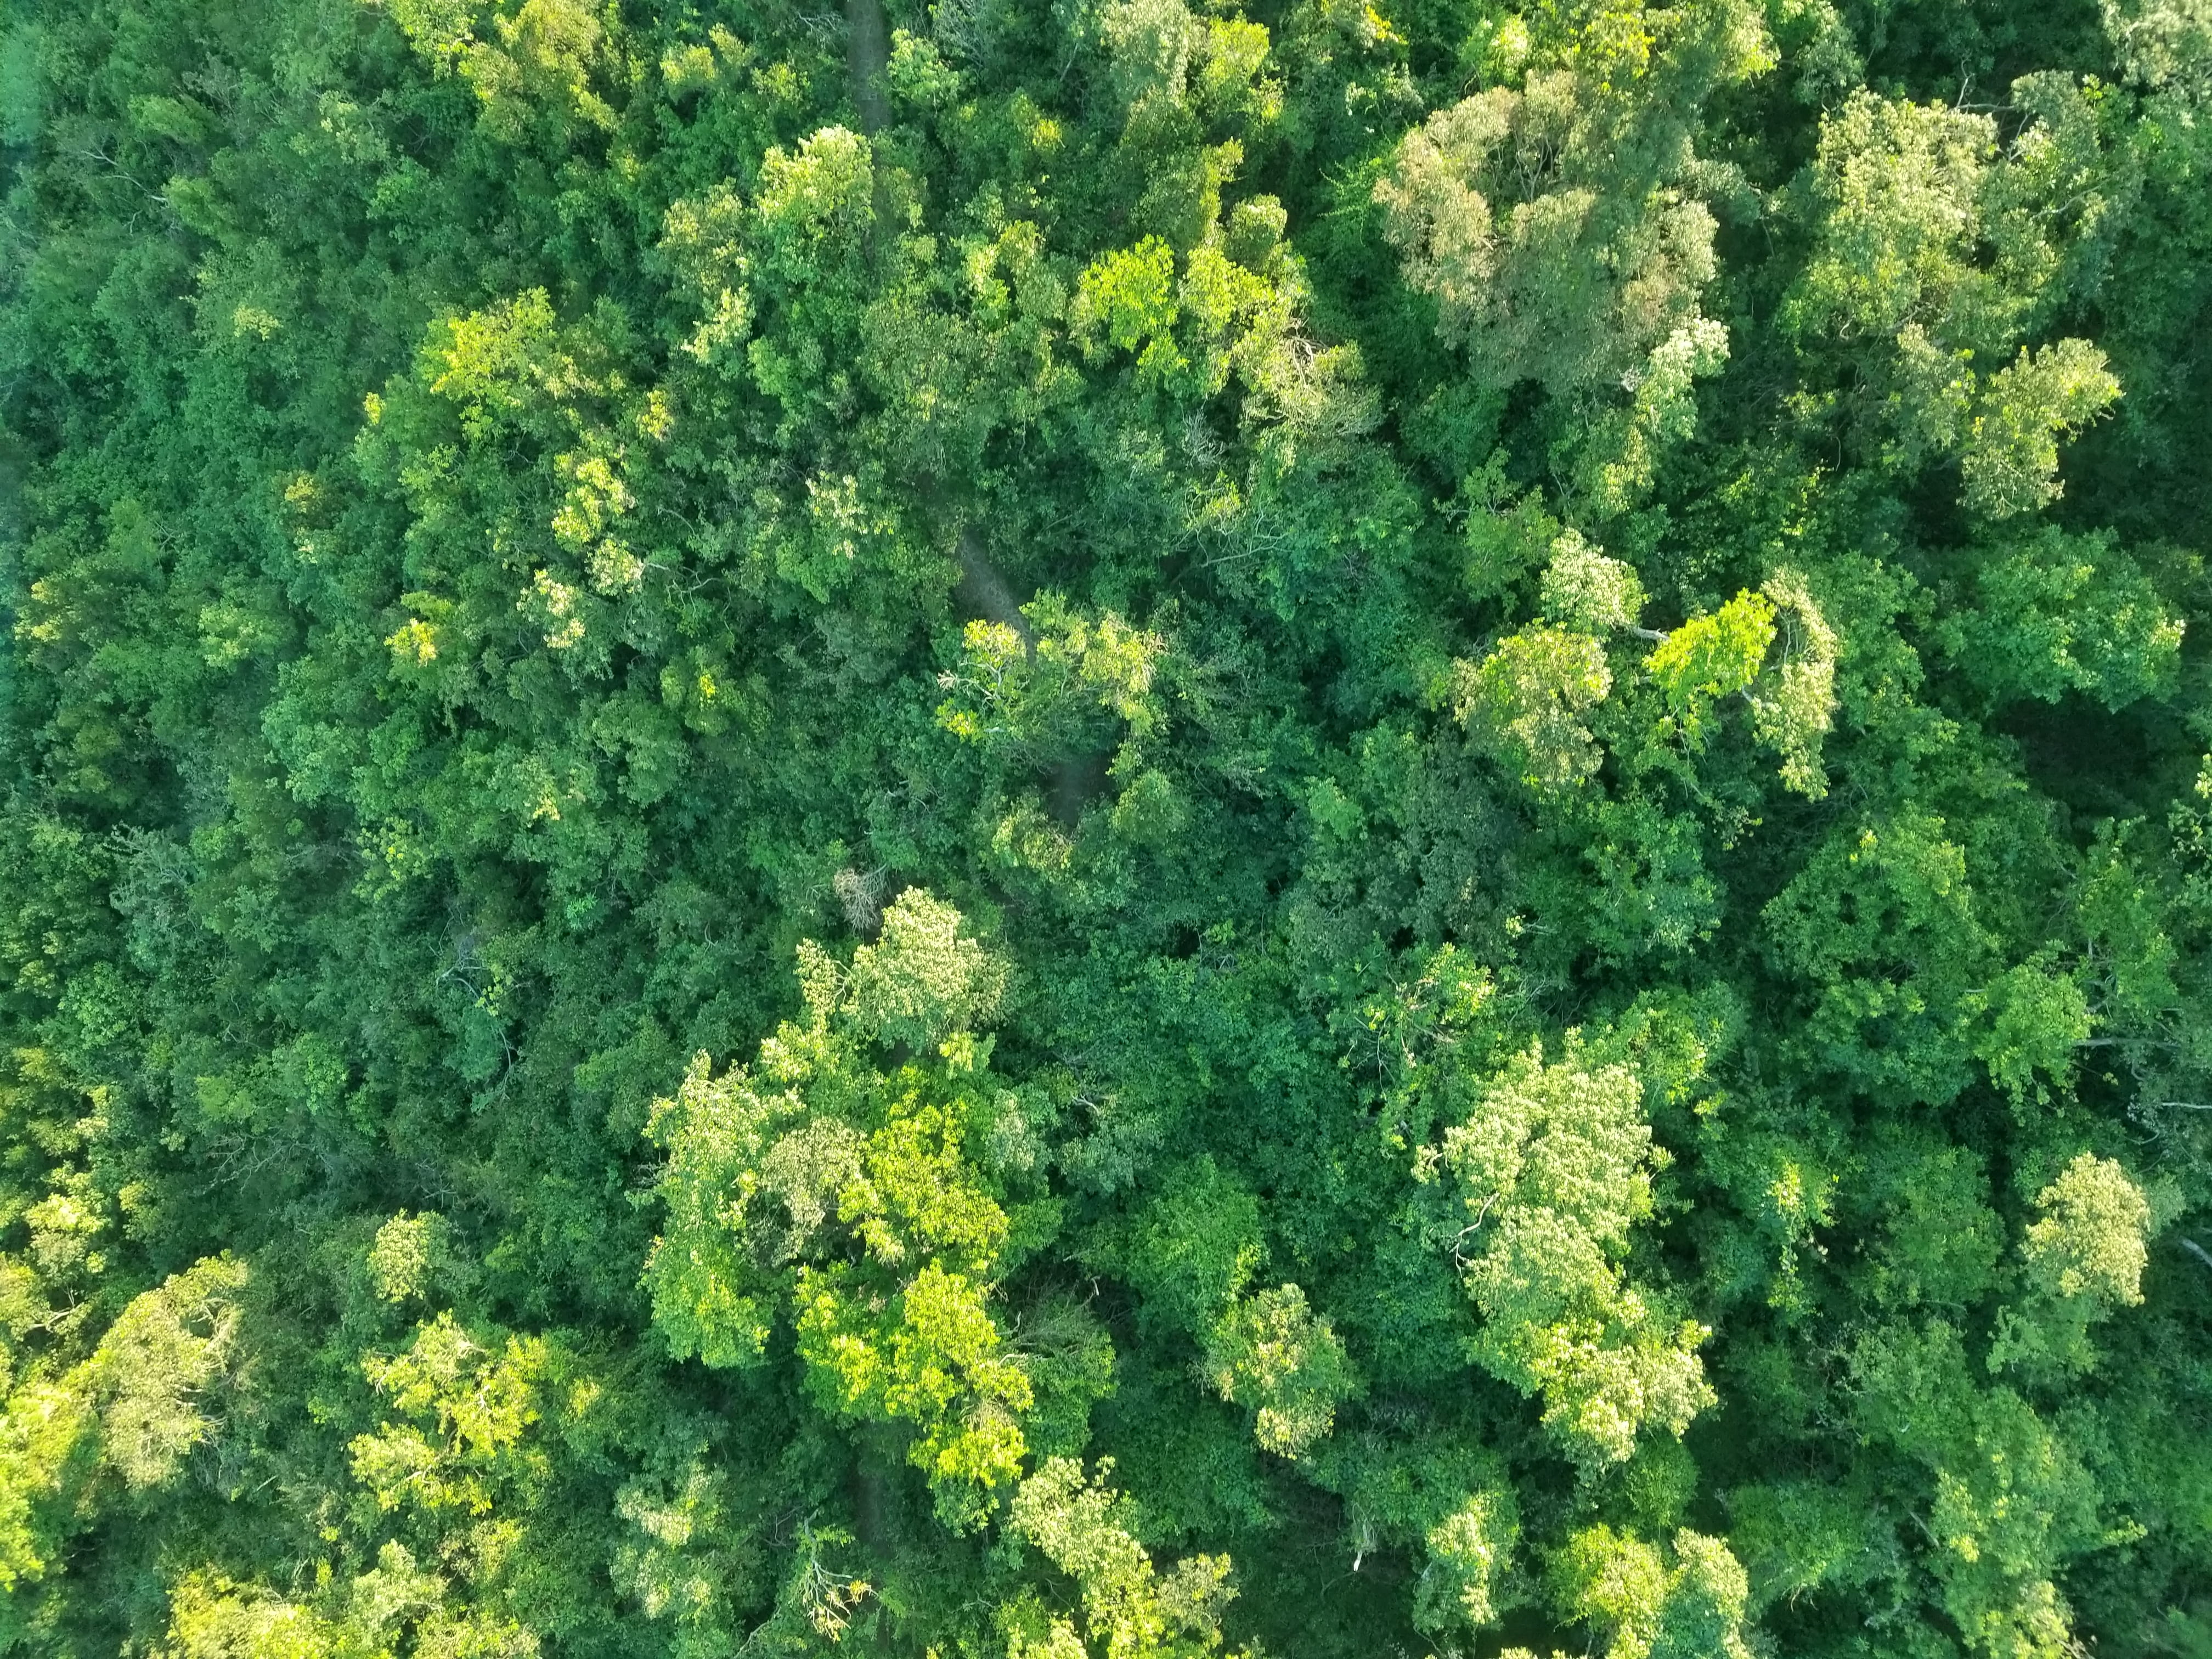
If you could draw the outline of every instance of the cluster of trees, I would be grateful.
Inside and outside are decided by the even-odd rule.
[[[9,0],[0,48],[0,1653],[271,1659],[867,1653],[972,1659],[1553,1655],[2043,1659],[2212,1655],[2212,11],[2193,0]]]

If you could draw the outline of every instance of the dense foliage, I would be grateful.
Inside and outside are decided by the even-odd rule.
[[[0,27],[0,1653],[263,1659],[860,1653],[1025,1659],[1541,1654],[2016,1659],[2212,1653],[2212,9],[2185,0],[850,0],[842,15],[782,0],[6,0]]]

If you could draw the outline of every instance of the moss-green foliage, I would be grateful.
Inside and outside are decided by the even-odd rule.
[[[198,1659],[862,1653],[961,1659],[1551,1654],[2142,1659],[2212,1651],[2212,35],[2201,0],[12,0],[0,27],[0,1654]]]

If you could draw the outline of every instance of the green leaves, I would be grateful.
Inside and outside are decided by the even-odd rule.
[[[1209,1334],[1206,1360],[1209,1382],[1224,1401],[1255,1410],[1255,1437],[1262,1449],[1291,1459],[1304,1456],[1333,1430],[1337,1405],[1358,1389],[1345,1349],[1326,1318],[1313,1315],[1299,1286],[1287,1284],[1239,1300],[1224,1312]]]
[[[96,1444],[90,1431],[93,1413],[80,1377],[57,1382],[33,1381],[14,1390],[0,1419],[0,1585],[12,1596],[27,1592],[60,1557],[76,1491],[87,1475],[88,1451]]]
[[[1141,739],[1159,726],[1164,713],[1153,684],[1169,643],[1157,633],[1137,629],[1110,610],[1092,619],[1048,591],[1019,608],[1024,625],[977,620],[963,629],[960,666],[939,673],[937,684],[948,695],[937,709],[938,722],[958,739],[1036,759],[1058,758],[1070,750],[1098,741],[1108,729],[1102,714],[1123,721],[1131,738]]]
[[[1126,250],[1108,254],[1084,271],[1069,310],[1070,337],[1093,362],[1104,357],[1106,345],[1134,354],[1137,383],[1182,398],[1204,398],[1222,391],[1233,368],[1264,391],[1283,376],[1273,359],[1288,325],[1289,296],[1212,244],[1194,248],[1185,256],[1179,278],[1174,253],[1167,241],[1154,235]]]
[[[1635,627],[1645,602],[1645,593],[1632,566],[1605,556],[1576,532],[1568,529],[1554,543],[1553,556],[1540,580],[1540,604],[1545,615],[1567,627],[1602,638],[1620,629]]]
[[[809,1387],[827,1410],[848,1419],[914,1424],[919,1431],[907,1455],[937,1492],[937,1516],[955,1532],[972,1529],[989,1516],[994,1491],[1017,1478],[1026,1446],[1016,1419],[1035,1401],[1026,1373],[1006,1354],[981,1287],[931,1261],[904,1284],[892,1307],[878,1310],[835,1266],[820,1273],[801,1268],[795,1289],[799,1354],[810,1366]]]
[[[1128,1501],[1104,1484],[1110,1461],[1091,1478],[1075,1459],[1048,1459],[1021,1486],[1008,1516],[1011,1528],[1079,1585],[1083,1628],[1066,1617],[1049,1615],[1035,1602],[1012,1610],[1008,1650],[1012,1659],[1085,1654],[1094,1659],[1194,1659],[1220,1648],[1219,1620],[1234,1591],[1227,1583],[1230,1565],[1225,1559],[1200,1555],[1186,1558],[1163,1574],[1129,1529]]]
[[[984,1164],[994,1127],[1019,1114],[1019,1101],[988,1070],[991,1043],[970,1030],[995,1010],[1006,978],[1004,964],[961,933],[960,913],[916,888],[884,909],[879,943],[859,947],[848,969],[809,941],[799,951],[808,1023],[786,1024],[762,1045],[758,1064],[714,1079],[702,1054],[676,1097],[656,1103],[648,1132],[671,1155],[658,1189],[668,1215],[645,1269],[657,1325],[675,1355],[720,1367],[761,1365],[778,1329],[793,1330],[811,1395],[832,1419],[912,1425],[908,1458],[930,1481],[940,1519],[961,1531],[988,1517],[995,1492],[1018,1476],[1026,1446],[1018,1421],[1036,1401],[1024,1366],[1006,1350],[990,1300],[1012,1225],[1006,1203],[1023,1173]],[[872,1065],[866,1042],[925,1051],[887,1076]]]
[[[988,1024],[1004,992],[1006,966],[971,938],[961,937],[963,919],[955,908],[918,888],[900,895],[883,913],[879,941],[856,949],[846,983],[845,1007],[856,1027],[887,1044],[927,1048],[942,1042],[951,1035]]]
[[[1526,1394],[1541,1394],[1544,1425],[1568,1458],[1591,1468],[1626,1460],[1647,1425],[1680,1434],[1698,1412],[1714,1401],[1694,1351],[1711,1334],[1693,1322],[1669,1320],[1650,1293],[1628,1283],[1616,1264],[1627,1249],[1632,1227],[1650,1217],[1651,1133],[1642,1115],[1643,1085],[1624,1065],[1598,1065],[1571,1044],[1560,1062],[1547,1066],[1538,1046],[1482,1085],[1474,1114],[1446,1131],[1441,1150],[1427,1149],[1415,1167],[1425,1180],[1448,1174],[1458,1230],[1444,1237],[1485,1322],[1474,1354],[1484,1367]]]
[[[2183,625],[2135,560],[2108,535],[2074,536],[2055,526],[2043,526],[2031,538],[1997,544],[1979,553],[1972,576],[1975,605],[1954,608],[1942,620],[1939,631],[1947,653],[1962,674],[1996,699],[2033,697],[2052,702],[2071,692],[2085,693],[2112,709],[2161,693],[2173,684],[2184,635]]]
[[[1187,367],[1174,343],[1172,328],[1179,313],[1174,299],[1174,253],[1165,240],[1152,236],[1127,250],[1108,255],[1085,271],[1077,295],[1073,317],[1077,340],[1101,333],[1121,350],[1137,352],[1139,374],[1163,384]]]
[[[1768,662],[1746,693],[1753,708],[1756,734],[1781,757],[1780,777],[1786,789],[1815,800],[1827,793],[1827,778],[1821,759],[1823,740],[1833,722],[1838,639],[1799,572],[1784,568],[1770,577],[1762,592],[1775,605],[1780,652]]]
[[[1698,295],[1715,274],[1711,211],[1682,188],[1692,155],[1679,131],[1660,137],[1717,82],[1741,78],[1762,68],[1757,21],[1733,6],[1676,11],[1667,20],[1680,27],[1660,74],[1608,76],[1606,58],[1626,44],[1595,19],[1565,57],[1587,67],[1532,70],[1522,88],[1493,87],[1437,113],[1399,143],[1391,169],[1373,187],[1388,237],[1403,253],[1408,283],[1438,302],[1440,328],[1449,343],[1466,343],[1478,374],[1502,386],[1534,378],[1555,395],[1584,392],[1628,374],[1672,335],[1697,340]],[[1693,62],[1705,72],[1688,86],[1669,73]]]
[[[1477,1629],[1494,1622],[1498,1610],[1497,1601],[1518,1529],[1510,1496],[1496,1491],[1474,1494],[1431,1528],[1425,1540],[1429,1558],[1417,1591],[1415,1621],[1431,1631],[1448,1630],[1457,1622]]]
[[[2151,1214],[2141,1192],[2119,1164],[2084,1152],[2072,1161],[2057,1180],[2037,1194],[2036,1203],[2045,1214],[2027,1231],[2022,1249],[2038,1290],[2063,1299],[2085,1298],[2107,1308],[2141,1302],[2140,1279],[2146,1260],[2143,1238]]]
[[[1675,1533],[1668,1553],[1601,1524],[1574,1534],[1553,1567],[1577,1614],[1607,1636],[1607,1659],[1686,1659],[1693,1654],[1741,1659],[1751,1651],[1741,1633],[1749,1590],[1745,1573],[1723,1541],[1685,1529]]]
[[[363,1363],[368,1379],[393,1415],[375,1433],[359,1436],[349,1449],[354,1474],[384,1512],[404,1508],[479,1516],[489,1512],[501,1486],[532,1477],[544,1458],[525,1438],[541,1414],[540,1389],[554,1367],[554,1356],[544,1339],[472,1334],[448,1311],[418,1327],[408,1349],[388,1358],[372,1357]]]
[[[1990,117],[1857,94],[1823,123],[1816,190],[1822,245],[1791,296],[1790,326],[1803,336],[1893,340],[1896,351],[1871,384],[1882,393],[1879,410],[1865,404],[1862,418],[1881,429],[1884,464],[1912,470],[1933,457],[1961,456],[1966,507],[1996,520],[2033,511],[2058,498],[2057,441],[2076,434],[2120,396],[2103,353],[2086,340],[2065,339],[2033,350],[2021,343],[2014,362],[1991,372],[1976,370],[1974,360],[2000,358],[2075,284],[2093,285],[2106,214],[2136,185],[2098,150],[2095,118],[2068,79],[2033,76],[2013,88],[2032,123],[2001,156]]]
[[[2028,1226],[2020,1243],[2027,1292],[2015,1304],[2002,1310],[1989,1358],[1991,1370],[2013,1369],[2031,1377],[2092,1367],[2097,1358],[2087,1339],[2088,1326],[2142,1301],[2141,1278],[2148,1260],[2146,1240],[2152,1229],[2152,1212],[2143,1193],[2118,1163],[2083,1152],[2035,1196],[2040,1218]]]
[[[1984,170],[1995,149],[1995,125],[1986,116],[1881,98],[1862,89],[1822,121],[1817,188],[1825,210],[1821,247],[1802,277],[1794,320],[1808,329],[1894,338],[1917,324],[1920,336],[1972,345],[2002,319],[1990,313],[2006,300],[1967,260],[1978,225],[1978,204]]]
[[[2154,88],[2171,88],[2201,99],[2212,85],[2212,30],[2200,14],[2189,6],[2167,0],[2107,0],[2100,9],[2104,26],[2130,76]]]
[[[1203,1156],[1164,1174],[1158,1194],[1127,1221],[1100,1238],[1099,1260],[1136,1290],[1145,1317],[1200,1337],[1237,1301],[1265,1258],[1259,1206],[1249,1190],[1220,1168],[1211,1156]]]
[[[0,695],[0,1650],[314,1656],[1173,1656],[1558,1650],[1653,1656],[2149,1654],[2203,1624],[2202,1255],[2212,1138],[2212,856],[2202,770],[2207,174],[2201,22],[2188,6],[1584,5],[1193,4],[623,7],[590,0],[20,0],[0,38],[0,602],[14,625]]]
[[[185,1456],[214,1431],[216,1386],[236,1360],[240,1294],[249,1278],[246,1266],[227,1258],[210,1258],[135,1299],[110,1328],[92,1360],[89,1381],[100,1409],[102,1458],[133,1490],[159,1486],[175,1476]]]
[[[757,213],[765,267],[790,289],[803,289],[824,279],[851,278],[863,257],[872,222],[873,155],[868,138],[838,125],[809,134],[793,155],[773,149],[763,160]]]
[[[1665,696],[1686,738],[1695,744],[1702,728],[1705,714],[1713,700],[1746,690],[1758,675],[1776,635],[1774,605],[1763,594],[1743,592],[1715,613],[1694,617],[1670,634],[1652,653],[1645,666]]]
[[[1484,736],[1531,788],[1548,793],[1574,787],[1597,772],[1602,756],[1589,728],[1578,717],[1605,699],[1613,684],[1602,647],[1595,637],[1557,628],[1539,627],[1504,639],[1479,666],[1462,663],[1458,666],[1455,712],[1462,721]]]
[[[2069,338],[2032,355],[2023,347],[2014,362],[1990,375],[1966,435],[1963,461],[1967,507],[1998,520],[2035,509],[2059,498],[2063,488],[2057,478],[2058,437],[2073,437],[2120,397],[2120,384],[2106,369],[2105,355],[2085,341]]]
[[[2100,1543],[2096,1484],[2075,1453],[2020,1395],[2003,1387],[1984,1391],[1973,1386],[1956,1331],[1939,1322],[1921,1332],[1894,1329],[1864,1338],[1852,1356],[1861,1425],[1919,1463],[1918,1482],[1930,1495],[1931,1566],[1941,1604],[1977,1652],[1996,1655],[2060,1653],[2070,1638],[2069,1610],[2052,1581],[2067,1559]]]
[[[391,8],[394,20],[416,50],[428,58],[441,72],[450,73],[454,63],[475,43],[473,27],[481,9],[477,0],[395,0]]]

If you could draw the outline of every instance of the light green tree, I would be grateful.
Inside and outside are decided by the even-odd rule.
[[[1010,1622],[1009,1659],[1196,1659],[1221,1647],[1220,1619],[1233,1594],[1226,1558],[1193,1554],[1163,1573],[1132,1531],[1128,1500],[1103,1483],[1111,1471],[1110,1461],[1088,1479],[1078,1460],[1053,1457],[1022,1483],[1009,1511],[1008,1528],[1076,1583],[1080,1595],[1081,1622],[1036,1607],[1019,1609]]]
[[[1207,1335],[1206,1360],[1207,1380],[1225,1401],[1254,1409],[1257,1442],[1266,1449],[1292,1459],[1302,1457],[1333,1431],[1337,1406],[1357,1390],[1357,1380],[1341,1341],[1325,1316],[1314,1315],[1298,1285],[1287,1284],[1242,1298],[1229,1308]]]
[[[645,1272],[657,1325],[674,1352],[715,1366],[758,1365],[776,1328],[794,1331],[811,1395],[832,1419],[896,1423],[911,1433],[908,1457],[928,1476],[942,1516],[955,1527],[977,1524],[1018,1471],[1026,1447],[1018,1420],[1036,1401],[1029,1376],[993,1312],[992,1294],[1013,1226],[1008,1207],[1025,1181],[1020,1168],[993,1160],[994,1131],[1019,1118],[1019,1101],[988,1068],[991,1042],[972,1030],[996,1008],[1006,976],[1002,962],[963,933],[957,910],[915,888],[884,909],[881,938],[842,966],[811,943],[799,955],[807,1015],[763,1042],[758,1062],[715,1078],[700,1056],[675,1097],[657,1103],[649,1133],[670,1156],[658,1189],[667,1214]],[[887,1048],[914,1055],[887,1073],[872,1057]]]
[[[1543,1401],[1543,1423],[1562,1453],[1593,1469],[1628,1459],[1641,1432],[1656,1426],[1679,1435],[1713,1398],[1695,1351],[1711,1333],[1692,1321],[1668,1317],[1656,1294],[1629,1282],[1619,1266],[1634,1225],[1650,1218],[1651,1133],[1643,1113],[1644,1085],[1625,1065],[1601,1063],[1572,1042],[1557,1063],[1547,1064],[1536,1046],[1476,1086],[1474,1109],[1416,1164],[1421,1178],[1447,1183],[1457,1229],[1444,1235],[1484,1322],[1475,1356],[1486,1370]]]
[[[2087,1336],[2090,1326],[2142,1301],[2141,1278],[2148,1260],[2147,1239],[2152,1227],[2151,1208],[2141,1188],[2118,1163],[2084,1152],[2035,1196],[2039,1218],[2027,1227],[2020,1247],[2025,1293],[2001,1311],[1988,1361],[1992,1370],[2015,1369],[2029,1378],[2092,1368],[2098,1358]]]

